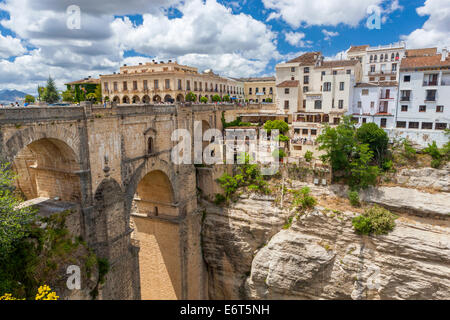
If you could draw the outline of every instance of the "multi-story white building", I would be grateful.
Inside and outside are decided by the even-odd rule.
[[[407,138],[423,146],[435,141],[441,146],[448,140],[444,134],[444,130],[449,128],[450,120],[450,60],[447,50],[443,50],[442,54],[409,56],[402,61],[400,73],[399,92],[399,99],[397,107],[395,128],[390,134],[393,136]]]
[[[362,82],[367,83],[389,82],[398,81],[399,73],[399,69],[401,61],[406,56],[406,46],[404,42],[400,42],[394,44],[372,47],[367,45],[359,46],[352,46],[347,52],[348,59],[353,60],[358,60],[362,63],[363,75]]]
[[[276,67],[277,73],[277,106],[280,113],[288,114],[292,127],[291,155],[295,157],[304,155],[308,150],[317,153],[316,138],[325,124],[337,125],[343,115],[347,113],[353,101],[353,88],[357,82],[361,80],[361,63],[357,60],[324,61],[319,51],[305,54],[286,63],[280,64]]]
[[[354,87],[353,102],[349,114],[361,125],[364,123],[376,123],[379,127],[391,129],[395,126],[395,117],[397,105],[398,93],[398,82],[381,82],[377,84],[373,83],[359,83]]]

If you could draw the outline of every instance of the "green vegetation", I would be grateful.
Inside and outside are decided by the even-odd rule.
[[[282,149],[278,149],[273,151],[272,155],[275,159],[279,158],[277,159],[282,159],[286,157],[287,156],[286,152]]]
[[[222,100],[222,98],[218,95],[217,94],[213,96],[212,99],[213,102],[221,102]]]
[[[281,120],[270,120],[265,123],[264,128],[267,132],[269,134],[270,134],[272,130],[279,130],[280,133],[283,134],[287,133],[289,130],[289,126],[285,121]]]
[[[206,97],[201,97],[200,100],[200,102],[205,104],[208,103],[208,98]]]
[[[361,204],[359,194],[357,191],[349,191],[348,196],[350,202],[352,206],[357,207],[361,206]]]
[[[381,165],[386,157],[388,150],[388,146],[389,140],[387,135],[385,131],[379,127],[374,123],[364,123],[356,132],[356,137],[359,142],[363,144],[367,144],[374,155],[374,159],[378,165]]]
[[[31,95],[26,95],[25,98],[25,103],[26,103],[30,104],[35,103],[35,97]]]
[[[86,97],[88,101],[94,101],[96,100],[96,96],[95,93],[88,93]]]
[[[264,179],[257,164],[250,164],[252,161],[251,157],[248,154],[244,153],[239,156],[239,163],[241,163],[238,168],[239,174],[232,176],[226,173],[225,173],[217,180],[220,185],[225,191],[225,195],[216,195],[216,205],[230,200],[239,188],[248,186],[249,190],[269,195],[270,191],[267,187],[267,183]]]
[[[311,191],[309,187],[305,187],[300,190],[301,191],[295,190],[290,190],[290,191],[293,195],[293,205],[303,211],[305,210],[312,209],[316,206],[317,202],[317,200],[312,196],[310,194]]]
[[[313,159],[313,152],[309,151],[306,152],[304,157],[305,157],[306,162],[311,162]]]
[[[74,99],[75,92],[72,90],[67,90],[63,92],[62,93],[62,100],[65,102],[74,102],[75,98]]]
[[[343,180],[355,189],[366,188],[371,185],[375,185],[378,177],[381,173],[379,165],[386,161],[385,156],[387,152],[384,145],[385,138],[383,134],[372,126],[361,128],[357,130],[350,117],[344,117],[343,121],[335,128],[326,127],[317,140],[320,145],[319,150],[326,151],[325,155],[321,156],[322,161],[329,163],[333,170],[334,178]],[[379,158],[374,158],[374,153],[373,148],[376,152]]]
[[[379,206],[375,206],[371,208],[366,210],[365,213],[353,219],[352,223],[356,232],[363,235],[380,235],[387,234],[392,231],[395,227],[395,221],[398,217],[389,211]]]
[[[242,122],[242,121],[241,117],[237,117],[237,119],[231,122],[226,122],[225,117],[225,112],[222,112],[222,124],[224,129],[226,129],[232,127],[247,127],[254,126],[250,123],[246,122]]]
[[[190,92],[186,95],[185,100],[187,102],[195,102],[197,100],[197,96],[192,92]]]
[[[221,99],[225,102],[230,102],[231,100],[230,96],[228,95],[226,95]]]
[[[266,101],[267,103],[271,103],[274,101],[270,98],[267,98]]]
[[[424,153],[429,154],[432,158],[431,167],[435,168],[439,168],[441,166],[443,159],[444,161],[445,155],[444,150],[442,151],[438,148],[436,143],[434,140],[432,144],[428,144],[428,147],[423,150]]]
[[[54,81],[50,76],[43,94],[43,99],[46,103],[51,104],[55,103],[59,101],[60,97],[56,88],[56,86]]]

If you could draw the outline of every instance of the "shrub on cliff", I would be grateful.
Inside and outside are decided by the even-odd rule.
[[[352,222],[354,228],[357,233],[363,235],[380,235],[387,234],[392,231],[395,227],[395,221],[398,217],[389,211],[379,206],[375,206],[371,208],[366,210],[365,213],[353,219]]]
[[[310,195],[310,191],[311,191],[309,187],[305,187],[298,191],[299,190],[290,191],[292,192],[294,197],[293,201],[293,205],[300,208],[302,210],[312,209],[316,206],[317,202],[316,198]]]

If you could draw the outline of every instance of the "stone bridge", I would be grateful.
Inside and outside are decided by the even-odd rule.
[[[17,184],[26,199],[44,198],[74,204],[79,208],[79,226],[80,234],[100,257],[107,258],[112,266],[100,295],[102,299],[206,299],[206,280],[200,246],[201,216],[197,209],[196,170],[193,165],[175,165],[170,161],[171,149],[177,143],[170,140],[173,130],[181,128],[194,132],[195,121],[202,121],[204,131],[209,127],[222,129],[221,117],[223,110],[232,115],[235,109],[230,106],[200,105],[184,106],[176,105],[126,105],[103,108],[87,104],[82,106],[10,109],[0,109],[0,159],[10,163],[18,175]]]

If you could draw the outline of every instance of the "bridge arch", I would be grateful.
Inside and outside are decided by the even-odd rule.
[[[184,102],[185,99],[183,95],[182,94],[178,94],[176,100],[178,102]]]
[[[52,199],[57,198],[66,202],[80,203],[82,199],[80,178],[81,166],[75,152],[67,143],[62,140],[54,138],[43,138],[36,139],[29,143],[23,142],[23,147],[13,155],[10,155],[13,170],[17,173],[16,185],[26,199],[29,200],[37,198],[48,198]]]
[[[124,96],[122,99],[123,104],[130,104],[130,98],[128,96]]]
[[[139,179],[134,197],[131,219],[131,224],[134,228],[135,238],[139,241],[140,247],[139,255],[141,290],[142,299],[158,300],[163,299],[169,300],[182,298],[182,257],[180,225],[178,219],[179,214],[176,194],[174,190],[173,178],[166,173],[163,168],[153,168]]]
[[[119,104],[120,102],[120,98],[117,96],[116,95],[113,99],[113,102]]]

